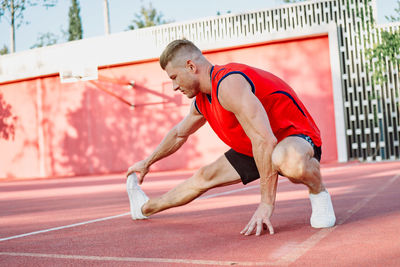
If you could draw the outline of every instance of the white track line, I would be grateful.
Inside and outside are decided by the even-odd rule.
[[[344,217],[337,221],[337,225],[331,228],[323,229],[314,234],[287,254],[276,261],[268,262],[247,262],[225,261],[199,260],[174,259],[160,258],[146,258],[124,257],[104,257],[94,256],[72,255],[52,254],[30,253],[4,252],[0,252],[0,255],[9,256],[32,257],[40,257],[62,259],[87,260],[108,261],[133,262],[173,263],[197,264],[208,265],[231,265],[254,266],[279,266],[283,265],[286,266],[294,262],[312,248],[330,233],[334,231],[337,227],[345,222],[362,208],[370,201],[387,188],[399,178],[400,174],[397,174],[377,190],[360,201],[353,206]],[[0,239],[2,241],[45,232],[53,231],[95,222],[107,220],[128,215],[131,213],[126,213],[118,215],[65,226],[30,233],[7,238]],[[224,192],[203,197],[205,199],[222,195],[253,189],[258,187],[257,185],[239,189],[237,189]]]
[[[0,239],[0,242],[3,241],[19,238],[48,232],[53,231],[69,228],[70,228],[83,225],[97,222],[104,221],[121,217],[129,215],[131,213],[127,212],[129,213],[125,213],[113,216],[106,217],[78,223],[52,228],[38,231],[22,234],[9,237],[3,238]]]
[[[4,238],[0,238],[0,242],[18,238],[34,235],[48,232],[53,231],[65,229],[88,224],[113,219],[129,215],[131,213],[124,213],[118,215],[102,218],[92,220],[73,224],[69,225],[52,228],[32,232],[13,236],[8,237]],[[252,186],[248,186],[243,188],[231,190],[206,196],[199,197],[198,199],[206,199],[218,197],[224,195],[232,194],[238,192],[250,190],[259,187],[259,185],[254,185]],[[283,179],[279,179],[278,182],[279,183],[287,182],[288,180],[287,179],[281,180]],[[342,167],[346,168],[346,165]]]
[[[356,213],[362,208],[366,206],[370,201],[387,188],[392,184],[399,178],[400,178],[400,174],[397,174],[384,184],[372,193],[367,196],[360,201],[355,204],[351,209],[349,209],[345,215],[337,221],[337,223],[334,227],[322,229],[311,236],[306,240],[300,244],[290,253],[286,255],[279,260],[275,262],[278,265],[283,265],[287,266],[293,263],[304,254],[315,246],[315,245],[332,232],[339,226],[347,221],[350,217]]]
[[[8,237],[0,239],[0,242],[18,238],[34,235],[53,231],[65,229],[74,227],[88,224],[97,222],[109,220],[125,216],[130,215],[129,211],[128,213],[125,213],[113,216],[91,220],[73,224],[42,230],[22,234]],[[206,199],[213,198],[224,195],[232,194],[237,192],[244,191],[252,189],[259,187],[259,185],[255,185],[253,186],[248,186],[244,188],[237,189],[223,192],[210,195],[201,197],[198,199]]]
[[[38,257],[58,259],[82,260],[103,261],[129,262],[133,262],[164,263],[172,263],[210,265],[214,266],[221,265],[226,265],[230,266],[234,265],[243,266],[269,266],[274,265],[274,263],[268,262],[252,262],[230,261],[199,260],[181,259],[155,258],[146,258],[124,257],[108,257],[95,256],[75,255],[53,254],[31,253],[0,252],[0,256],[29,257]]]

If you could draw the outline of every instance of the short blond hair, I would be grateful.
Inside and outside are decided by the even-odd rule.
[[[193,52],[200,53],[201,55],[201,50],[190,41],[185,39],[178,39],[180,40],[175,40],[168,44],[166,48],[164,50],[160,57],[160,65],[163,70],[165,70],[166,66],[169,62],[173,60],[178,53],[180,51],[183,49],[187,50],[189,52]]]

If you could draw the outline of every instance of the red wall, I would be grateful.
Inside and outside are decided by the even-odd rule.
[[[100,84],[139,106],[133,109],[100,90],[90,82],[61,84],[57,76],[22,81],[0,85],[0,178],[15,178],[38,177],[42,174],[46,177],[98,174],[124,171],[137,160],[141,160],[153,150],[172,126],[181,120],[188,110],[190,101],[178,93],[173,92],[168,77],[161,69],[157,61],[149,61],[99,70],[99,74],[121,80],[135,80],[135,90],[115,83],[103,81]],[[337,159],[332,88],[329,54],[328,37],[321,37],[230,49],[205,53],[214,64],[222,64],[233,61],[244,63],[265,69],[279,76],[292,86],[308,108],[321,130],[323,141],[323,162],[333,161]],[[152,170],[192,169],[197,168],[212,161],[224,152],[227,148],[206,125],[188,141],[181,150],[174,155],[156,164]],[[164,98],[148,92],[149,89],[167,96]],[[161,101],[166,103],[154,105],[142,105]],[[40,146],[41,139],[45,146]]]

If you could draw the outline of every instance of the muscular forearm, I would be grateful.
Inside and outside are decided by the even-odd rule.
[[[277,173],[273,173],[275,174],[271,174],[271,176],[267,178],[261,177],[260,180],[261,201],[262,202],[270,205],[274,205],[276,196],[277,184],[277,179],[278,177]]]
[[[175,128],[171,129],[154,151],[146,160],[147,166],[149,167],[156,162],[172,154],[178,150],[186,141],[189,137],[183,137],[178,135],[177,127],[173,127]]]
[[[258,169],[260,174],[261,202],[268,204],[273,205],[275,201],[277,185],[277,172],[273,168],[271,159],[273,150],[276,144],[276,139],[269,141],[265,141],[253,142],[253,153],[256,163]]]

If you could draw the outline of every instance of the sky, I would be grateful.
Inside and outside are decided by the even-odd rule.
[[[284,4],[282,0],[198,0],[108,0],[110,12],[110,27],[111,33],[117,33],[127,30],[128,26],[131,22],[135,14],[139,13],[141,6],[146,6],[151,2],[154,7],[163,14],[163,18],[167,20],[172,20],[176,22],[187,21],[216,16],[218,12],[225,14],[229,11],[234,14],[280,6]],[[40,6],[27,7],[24,13],[24,22],[16,31],[16,51],[18,52],[30,49],[33,45],[37,43],[40,33],[52,33],[62,38],[62,32],[67,30],[68,26],[68,13],[71,0],[58,0],[57,6],[46,9]],[[104,0],[80,0],[81,16],[83,27],[83,32],[84,38],[99,36],[104,34]],[[384,16],[395,15],[394,9],[397,8],[397,0],[376,0],[377,4],[378,19],[378,23],[382,24],[387,22]],[[9,23],[4,16],[0,20],[0,50],[5,45],[10,47],[10,37],[11,33]]]

